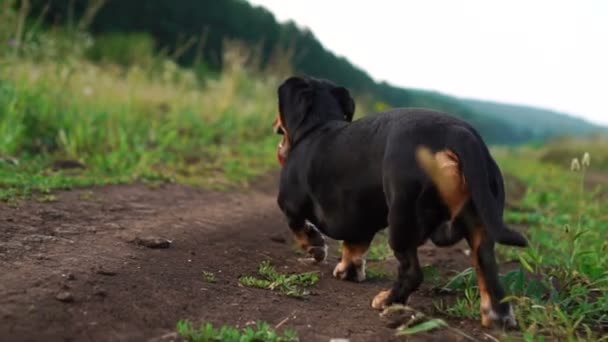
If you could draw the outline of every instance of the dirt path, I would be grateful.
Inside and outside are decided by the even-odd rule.
[[[184,319],[242,326],[259,319],[274,325],[288,318],[283,327],[296,328],[302,341],[327,341],[331,338],[348,338],[352,341],[388,341],[394,334],[369,306],[371,298],[380,290],[391,285],[389,280],[353,284],[333,279],[330,275],[339,255],[333,244],[328,262],[320,266],[305,265],[299,262],[291,244],[292,239],[276,206],[273,176],[259,183],[256,189],[238,193],[214,193],[173,185],[152,189],[142,185],[120,186],[60,193],[56,202],[44,203],[29,201],[14,208],[0,203],[0,341],[147,341],[173,331],[178,320]],[[269,291],[238,286],[239,276],[255,273],[262,260],[269,260],[284,272],[321,270],[321,280],[308,300],[291,299]],[[464,269],[470,265],[460,246],[444,249],[424,246],[421,251],[422,263],[436,265],[443,271]],[[150,235],[161,237],[174,241],[169,249],[149,249],[133,243],[133,238]],[[426,284],[411,300],[412,307],[431,313],[433,295]],[[475,336],[483,336],[476,322],[449,322]],[[443,333],[416,338],[420,340],[451,340],[454,336]],[[202,271],[215,273],[217,283],[204,282]]]

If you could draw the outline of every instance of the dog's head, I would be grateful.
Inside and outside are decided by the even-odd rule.
[[[348,90],[329,81],[314,78],[293,76],[284,81],[278,88],[279,113],[274,123],[274,132],[283,136],[278,148],[278,158],[281,165],[285,163],[290,147],[306,134],[328,121],[339,120],[348,122],[352,121],[355,109],[355,104]]]

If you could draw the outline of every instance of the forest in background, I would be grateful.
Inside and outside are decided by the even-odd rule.
[[[596,132],[606,132],[606,128],[567,115],[525,106],[516,106],[462,99],[435,92],[395,87],[385,82],[376,82],[371,76],[342,57],[336,55],[323,46],[309,30],[300,28],[294,22],[278,23],[273,14],[264,8],[252,5],[245,0],[159,0],[142,2],[138,1],[98,0],[31,0],[31,20],[41,18],[49,25],[62,25],[78,22],[84,25],[99,38],[97,45],[103,52],[96,55],[94,51],[89,54],[92,58],[107,58],[114,55],[112,62],[129,63],[128,54],[121,51],[133,51],[132,47],[124,48],[125,44],[140,44],[142,40],[129,40],[133,37],[148,36],[156,51],[174,58],[180,65],[193,68],[201,79],[212,77],[222,71],[225,40],[238,40],[257,52],[249,63],[264,69],[277,69],[287,64],[296,72],[329,79],[347,87],[361,98],[371,99],[377,111],[390,107],[427,107],[447,112],[467,120],[479,130],[489,143],[508,145],[542,141],[556,136],[571,135],[585,135]]]

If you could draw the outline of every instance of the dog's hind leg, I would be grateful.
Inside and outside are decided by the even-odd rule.
[[[371,241],[360,242],[356,243],[352,242],[344,241],[342,245],[342,257],[340,262],[336,266],[333,271],[333,276],[339,279],[346,280],[350,280],[360,282],[364,280],[366,276],[365,272],[366,260],[366,255],[370,245]]]
[[[423,274],[420,267],[416,248],[412,248],[401,252],[395,252],[395,256],[399,262],[398,277],[392,289],[382,291],[375,296],[372,302],[372,307],[375,309],[381,310],[390,305],[395,303],[402,304],[406,304],[412,292],[416,291],[422,282],[423,280]]]
[[[516,321],[510,303],[502,303],[501,301],[505,296],[505,292],[499,281],[497,266],[494,253],[494,241],[487,234],[483,226],[478,225],[471,225],[467,234],[467,240],[471,248],[471,254],[472,262],[476,270],[477,278],[481,301],[481,322],[484,327],[491,327],[494,321],[505,327],[512,327],[516,326]]]

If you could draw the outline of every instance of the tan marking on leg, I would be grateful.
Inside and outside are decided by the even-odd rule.
[[[486,234],[484,228],[480,226],[475,228],[472,238],[472,250],[471,252],[472,262],[476,270],[476,274],[477,278],[481,301],[480,309],[481,313],[481,324],[485,327],[491,327],[493,319],[491,318],[493,312],[492,307],[491,300],[486,282],[485,275],[479,263],[479,249],[481,245],[486,237]]]
[[[365,257],[369,248],[369,243],[365,244],[349,244],[343,241],[342,248],[342,256],[341,260],[334,269],[333,276],[339,279],[345,279],[348,275],[349,268],[353,266],[356,270],[356,280],[360,282],[365,280],[365,268],[366,262]]]
[[[385,290],[380,292],[373,298],[372,303],[371,305],[373,309],[379,310],[383,310],[386,306],[386,302],[391,293],[391,292],[390,288],[389,290]]]
[[[449,150],[439,151],[433,154],[427,147],[420,147],[417,151],[417,157],[421,167],[423,168],[437,188],[441,198],[449,208],[453,220],[460,212],[470,198],[470,193],[465,179],[460,170],[459,159],[455,153]]]
[[[292,231],[296,242],[302,250],[306,251],[310,255],[314,258],[314,262],[317,263],[324,261],[327,256],[328,247],[324,241],[322,245],[318,244],[311,243],[310,238],[308,234],[312,228],[316,234],[321,234],[315,228],[308,225],[300,231]]]
[[[307,234],[303,231],[301,232],[294,232],[294,236],[297,243],[299,247],[305,251],[307,251],[310,247],[310,243]]]

